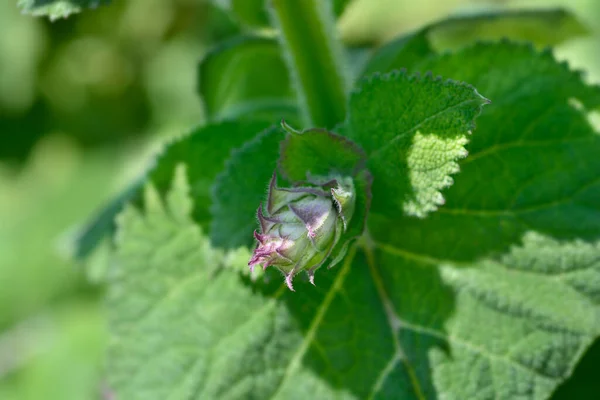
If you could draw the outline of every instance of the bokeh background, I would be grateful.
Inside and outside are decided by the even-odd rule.
[[[0,5],[0,400],[58,399],[63,400],[101,399],[103,358],[107,337],[102,298],[103,271],[110,260],[105,243],[85,262],[73,261],[73,240],[88,217],[143,172],[152,156],[167,138],[184,133],[204,120],[201,101],[196,93],[196,70],[198,61],[214,42],[239,33],[230,18],[217,6],[203,0],[113,0],[113,4],[54,22],[21,14],[14,0],[1,0]],[[337,23],[340,35],[347,44],[383,43],[397,35],[449,15],[490,9],[563,6],[575,12],[591,30],[591,36],[569,41],[557,49],[558,57],[568,59],[573,66],[586,70],[589,82],[600,82],[600,0],[525,1],[509,0],[484,1],[468,0],[354,0]],[[589,355],[584,362],[592,366],[593,360]]]

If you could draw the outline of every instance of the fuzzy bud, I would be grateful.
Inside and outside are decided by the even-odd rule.
[[[290,290],[294,290],[292,284],[293,276],[302,271],[307,271],[310,281],[314,286],[314,273],[327,259],[345,231],[354,211],[355,203],[355,194],[352,178],[313,179],[304,186],[288,188],[277,188],[275,173],[269,187],[266,210],[260,204],[257,214],[260,225],[260,232],[253,232],[258,244],[249,263],[251,270],[257,264],[262,264],[263,270],[272,265],[284,274],[286,283]]]

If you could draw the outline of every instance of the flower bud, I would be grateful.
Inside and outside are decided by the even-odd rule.
[[[293,276],[302,271],[307,271],[310,281],[314,286],[314,273],[327,259],[345,231],[354,211],[355,201],[354,187],[351,178],[337,178],[325,180],[312,179],[307,185],[289,188],[277,188],[275,173],[269,187],[266,210],[260,204],[257,214],[260,225],[260,232],[253,232],[258,244],[249,263],[251,271],[256,264],[262,264],[263,270],[272,265],[284,274],[286,283],[290,290],[294,290],[292,284]]]

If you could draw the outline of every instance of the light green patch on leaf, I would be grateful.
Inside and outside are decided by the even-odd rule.
[[[464,147],[467,137],[475,127],[474,120],[487,100],[478,93],[472,86],[462,83],[434,78],[430,75],[408,75],[402,71],[383,75],[374,75],[361,81],[350,99],[349,116],[343,129],[345,134],[364,148],[367,154],[369,168],[373,175],[373,210],[391,215],[405,213],[421,217],[443,204],[443,198],[440,191],[451,184],[450,174],[457,172],[458,168],[457,160],[467,155]]]
[[[19,0],[17,4],[21,8],[24,13],[31,14],[35,16],[46,16],[51,20],[55,20],[61,18],[65,18],[75,13],[78,13],[85,9],[93,9],[101,5],[109,4],[111,0]]]
[[[203,100],[207,116],[212,119],[219,119],[266,115],[275,121],[284,117],[290,118],[296,116],[297,108],[287,69],[282,57],[279,45],[275,39],[256,36],[241,36],[229,40],[210,51],[199,64],[198,73],[199,92]]]
[[[426,136],[419,132],[413,137],[413,142],[407,154],[407,164],[409,168],[409,183],[415,195],[405,201],[403,208],[408,215],[419,215],[436,209],[435,205],[444,203],[443,197],[439,189],[451,186],[453,181],[450,175],[459,172],[457,160],[466,157],[467,153],[464,147],[468,142],[467,137],[449,138],[444,138],[433,135]]]

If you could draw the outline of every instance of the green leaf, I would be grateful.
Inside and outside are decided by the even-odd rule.
[[[398,346],[414,368],[414,389],[428,398],[435,396],[449,398],[546,399],[571,372],[584,351],[600,333],[599,309],[589,296],[570,282],[571,277],[581,274],[597,274],[599,242],[590,244],[578,241],[562,242],[531,232],[524,235],[522,245],[516,245],[504,255],[460,264],[406,251],[397,244],[375,242],[377,251],[371,259],[371,270],[379,276],[379,291],[384,302],[388,304],[388,319],[398,334]],[[393,371],[380,387],[394,388]],[[470,241],[475,240],[468,232],[464,232]],[[399,364],[395,369],[399,373],[404,369]]]
[[[83,9],[95,8],[101,5],[109,4],[111,0],[19,0],[17,4],[21,8],[23,12],[37,16],[46,16],[51,20],[55,20],[61,18],[65,18],[72,14],[81,12]]]
[[[490,355],[494,360],[516,364],[514,371],[526,366],[518,382],[532,391],[524,398],[548,398],[555,385],[566,379],[583,353],[600,331],[600,267],[598,263],[600,228],[600,208],[598,204],[600,165],[597,155],[600,150],[600,138],[587,121],[587,112],[600,106],[600,89],[583,84],[579,74],[569,71],[566,65],[556,63],[549,52],[537,53],[530,47],[505,42],[493,45],[480,44],[455,54],[433,59],[416,67],[472,82],[494,100],[478,120],[478,131],[468,146],[470,156],[460,162],[461,173],[446,194],[447,204],[427,219],[373,217],[369,226],[378,248],[394,258],[399,269],[408,270],[411,265],[438,265],[444,281],[468,298],[461,306],[458,295],[456,315],[462,311],[472,315],[463,321],[457,316],[456,331],[449,330],[446,337],[471,338],[466,346]],[[455,389],[453,398],[471,398],[468,388],[485,392],[481,397],[514,398],[517,392],[510,392],[506,370],[472,357],[460,362],[456,352],[451,352],[454,362],[445,367],[447,375],[433,376],[437,386]],[[460,381],[474,368],[488,389]],[[436,295],[438,303],[449,302]],[[543,332],[529,331],[532,325]],[[528,321],[517,323],[514,317]]]
[[[402,68],[413,68],[421,59],[452,49],[457,49],[481,40],[498,40],[506,37],[516,40],[532,42],[540,47],[555,45],[573,38],[587,34],[589,30],[570,12],[562,9],[548,9],[544,10],[506,10],[457,16],[438,21],[427,26],[414,33],[396,39],[378,49],[364,68],[363,76],[369,75],[375,72],[386,72]]]
[[[281,146],[279,165],[279,169],[287,179],[293,182],[305,181],[310,175],[323,177],[337,174],[354,176],[365,167],[365,160],[366,156],[363,150],[353,142],[342,136],[320,129],[312,129],[297,133],[287,126],[288,134]]]
[[[254,243],[252,233],[257,224],[256,211],[260,203],[264,201],[270,179],[275,170],[279,152],[279,144],[284,137],[282,129],[273,127],[266,130],[240,148],[234,151],[231,157],[227,162],[224,171],[217,176],[212,189],[211,224],[211,240],[216,247],[233,248]]]
[[[297,109],[288,71],[280,53],[279,45],[275,39],[255,36],[243,36],[231,39],[218,46],[207,54],[199,65],[198,76],[199,92],[203,99],[206,115],[212,119],[234,118],[251,115],[255,117],[262,113],[274,120],[297,115]]]
[[[127,202],[132,201],[139,203],[141,197],[140,188],[147,179],[153,182],[161,194],[166,193],[176,166],[181,162],[185,162],[188,166],[188,171],[194,203],[193,215],[196,222],[200,224],[203,228],[208,229],[210,217],[209,207],[211,203],[210,190],[213,181],[219,172],[223,169],[232,149],[242,146],[243,143],[268,127],[272,123],[262,120],[226,121],[200,127],[165,146],[165,147],[146,177],[135,182],[100,211],[95,218],[90,221],[80,233],[76,243],[76,254],[78,258],[85,258],[98,244],[102,239],[113,230],[113,220]]]
[[[386,75],[377,75],[361,81],[350,99],[349,116],[344,129],[345,134],[364,148],[368,158],[368,167],[374,176],[373,195],[373,210],[391,215],[397,215],[403,212],[412,215],[423,216],[444,203],[440,190],[451,185],[452,181],[449,175],[458,171],[457,159],[462,158],[467,154],[464,146],[467,142],[467,135],[475,128],[474,119],[487,101],[470,85],[434,78],[430,75],[421,76],[417,75],[410,76],[403,72],[396,72]]]
[[[535,233],[527,233],[519,244],[500,257],[487,257],[471,263],[457,263],[406,252],[389,242],[364,242],[361,247],[352,247],[343,265],[320,275],[316,288],[298,279],[295,293],[286,290],[279,279],[253,282],[228,264],[224,252],[212,248],[190,216],[192,207],[183,167],[178,167],[172,189],[164,201],[152,186],[146,188],[144,212],[128,207],[119,219],[117,260],[109,289],[111,344],[108,367],[109,387],[119,399],[225,399],[232,398],[306,399],[425,398],[545,399],[570,372],[579,356],[600,332],[600,311],[586,291],[571,284],[577,275],[598,273],[600,242],[560,241]]]
[[[237,271],[226,268],[226,254],[211,248],[209,242],[191,218],[192,203],[185,177],[185,168],[179,166],[172,189],[164,201],[152,185],[146,187],[144,213],[129,207],[120,215],[117,239],[118,258],[109,292],[111,342],[108,371],[110,390],[120,398],[138,399],[192,398],[205,399],[239,397],[254,391],[258,396],[276,385],[290,356],[279,351],[302,339],[294,330],[292,318],[285,316],[285,308],[245,285]],[[239,387],[231,387],[231,381],[241,379]],[[282,364],[271,372],[263,367]],[[262,375],[261,381],[245,378]],[[271,324],[278,315],[282,316],[275,325]]]
[[[599,234],[600,218],[597,197],[600,186],[597,178],[600,173],[600,137],[587,122],[587,112],[600,107],[600,88],[583,84],[580,74],[569,71],[566,65],[557,63],[550,52],[537,53],[530,46],[506,43],[479,44],[453,55],[441,56],[417,67],[457,79],[471,82],[494,101],[477,120],[478,128],[468,146],[469,156],[459,162],[460,174],[456,176],[456,183],[445,192],[446,204],[426,220],[418,223],[410,218],[396,219],[391,226],[404,226],[401,231],[382,231],[382,235],[390,235],[407,250],[443,258],[449,256],[470,260],[486,254],[505,251],[530,229],[568,240],[579,238],[595,240]],[[457,234],[457,226],[461,226],[461,234]]]
[[[355,188],[357,192],[356,211],[347,232],[348,238],[355,238],[362,233],[370,201],[371,176],[364,168],[364,153],[353,143],[345,138],[323,130],[311,130],[286,136],[282,128],[270,128],[232,154],[225,169],[216,179],[213,189],[211,236],[212,242],[216,247],[233,248],[252,245],[254,241],[252,233],[257,227],[256,211],[260,203],[264,201],[270,179],[278,166],[277,162],[280,158],[279,169],[283,176],[292,182],[305,181],[308,173],[314,176],[326,176],[333,172],[352,175],[355,179]],[[333,253],[342,252],[341,247]],[[252,168],[252,172],[248,174],[248,168]]]

